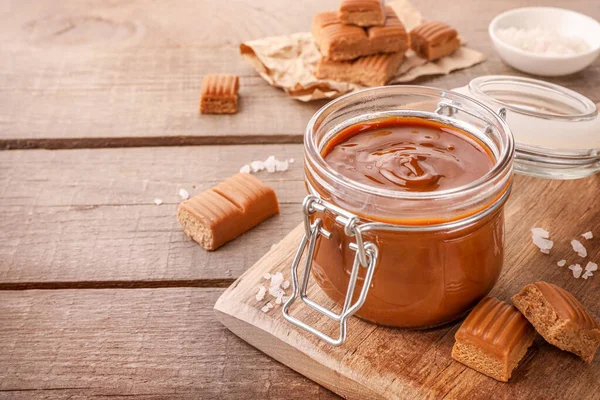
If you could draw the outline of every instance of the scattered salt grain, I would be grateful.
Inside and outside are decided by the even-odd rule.
[[[566,265],[566,259],[565,261],[564,259],[559,261],[558,260],[557,265],[560,267],[562,267]]]
[[[547,239],[549,238],[549,232],[546,230],[542,228],[535,227],[531,229],[532,235],[532,237],[539,237]]]
[[[281,304],[284,296],[285,294],[283,291],[281,294],[276,297],[275,303],[277,304]]]
[[[273,306],[271,302],[268,302],[266,305],[261,308],[261,311],[265,313],[267,313],[271,308],[272,310]]]
[[[591,262],[588,262],[585,268],[585,271],[590,272],[597,271],[598,269],[598,264],[595,263],[590,261]]]
[[[290,165],[291,164],[295,163],[295,159],[294,158],[290,158],[288,161]]]
[[[593,275],[592,272],[588,271],[586,271],[582,274],[581,278],[588,280],[587,279],[587,278],[592,276]]]
[[[538,27],[530,28],[524,28],[508,27],[496,30],[497,37],[508,44],[516,47],[527,52],[539,54],[577,54],[589,50],[589,45],[581,38],[573,36],[564,36],[554,30],[549,30]]]
[[[549,254],[550,250],[553,246],[553,241],[549,240],[549,232],[542,228],[537,228],[535,227],[531,229],[533,243],[539,248],[541,252],[545,254]]]
[[[266,293],[266,289],[265,287],[261,285],[258,290],[258,292],[255,297],[256,299],[256,301],[262,301],[264,298]]]
[[[270,251],[274,250],[278,245],[277,243],[273,244],[272,244],[270,248]]]
[[[265,163],[261,161],[254,161],[250,163],[250,167],[252,170],[252,172],[256,172],[261,171],[265,169]]]
[[[581,236],[588,240],[592,239],[593,237],[593,233],[590,231],[587,232],[582,234]]]
[[[278,272],[272,276],[270,286],[273,287],[279,288],[283,282],[284,280],[284,278],[281,272]]]
[[[188,191],[183,188],[180,188],[178,193],[180,197],[182,200],[186,200],[189,199],[190,195]]]
[[[289,288],[290,284],[291,283],[287,280],[286,280],[282,283],[281,287],[284,289],[285,289]]]
[[[248,165],[244,165],[240,170],[240,172],[247,173],[255,173],[266,169],[268,173],[283,172],[289,170],[289,164],[291,164],[293,159],[287,160],[278,160],[275,156],[271,155],[264,161],[259,160],[253,161]]]
[[[163,202],[163,200],[159,198],[155,198],[154,201],[154,202],[157,206],[162,204]]]
[[[581,257],[586,257],[587,255],[587,251],[580,241],[576,240],[572,240],[571,243],[573,250]]]
[[[270,280],[272,276],[272,274],[271,274],[267,272],[267,274],[266,272],[263,276],[263,278],[266,280]]]
[[[578,279],[581,275],[583,270],[580,264],[573,264],[568,267],[572,272],[574,277]]]

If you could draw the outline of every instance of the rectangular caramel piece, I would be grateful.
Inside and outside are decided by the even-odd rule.
[[[334,61],[344,61],[378,53],[388,53],[405,52],[408,47],[408,35],[402,23],[395,14],[391,7],[386,7],[386,21],[384,26],[378,26],[363,28],[353,25],[345,25],[340,22],[336,12],[323,12],[316,15],[313,19],[312,33],[323,56]]]
[[[224,244],[234,239],[280,211],[276,195],[273,189],[258,179],[246,173],[239,173],[227,179],[214,188],[205,191],[179,204],[177,217],[186,234],[201,245],[205,250],[215,250]]]
[[[200,112],[203,114],[232,114],[237,112],[239,84],[239,77],[234,75],[226,74],[212,74],[204,77],[202,84],[200,106]]]
[[[519,362],[523,358],[535,338],[535,330],[523,315],[513,306],[494,298],[486,297],[475,307],[460,327],[455,336],[456,341],[452,351],[452,357],[456,360],[481,373],[500,381],[507,382]]]
[[[428,21],[413,29],[410,33],[410,42],[412,50],[421,57],[431,61],[436,60],[452,53],[460,47],[460,42],[457,31],[445,23],[437,21]]]
[[[385,11],[382,0],[342,0],[338,13],[339,21],[344,24],[355,25],[362,27],[377,26],[381,26],[385,24]]]
[[[591,363],[600,344],[600,325],[594,318],[571,293],[555,285],[541,281],[526,286],[517,294],[512,297],[512,301],[546,341],[563,350],[569,351],[583,358],[586,362]]]
[[[398,52],[396,53],[385,53],[362,57],[349,61],[334,61],[324,57],[320,59],[315,72],[315,76],[320,79],[327,79],[346,82],[351,82],[371,87],[376,86],[383,86],[393,77],[404,59],[404,52]]]

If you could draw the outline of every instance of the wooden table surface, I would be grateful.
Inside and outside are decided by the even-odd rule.
[[[301,166],[296,162],[289,172],[260,176],[275,188],[282,203],[282,213],[216,252],[206,253],[183,234],[175,218],[179,187],[196,194],[238,171],[242,164],[269,156],[302,158],[302,132],[309,118],[324,102],[300,103],[265,83],[238,55],[239,42],[263,37],[309,30],[313,13],[336,7],[337,0],[280,1],[276,0],[0,0],[0,149],[0,190],[0,399],[101,397],[327,399],[337,396],[245,344],[216,321],[212,308],[219,294],[300,221],[300,202],[304,194]],[[600,19],[597,0],[532,1],[506,0],[489,2],[413,0],[427,19],[443,19],[456,26],[472,47],[486,54],[489,59],[478,66],[446,76],[419,79],[417,83],[447,88],[459,87],[480,74],[521,74],[502,63],[492,49],[486,25],[499,12],[526,4],[565,6]],[[201,116],[196,112],[202,76],[214,72],[231,72],[241,76],[241,112],[232,116]],[[550,80],[578,91],[600,102],[600,61],[576,75]],[[154,198],[165,202],[156,207]]]

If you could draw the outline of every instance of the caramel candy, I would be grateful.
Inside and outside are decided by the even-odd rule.
[[[455,336],[456,341],[452,351],[452,357],[463,364],[497,380],[507,382],[519,362],[525,355],[535,336],[535,330],[523,315],[513,306],[494,298],[486,297],[475,307],[458,330]]]
[[[398,52],[396,53],[385,53],[362,57],[356,59],[351,61],[334,61],[324,57],[319,62],[315,71],[315,76],[320,79],[329,79],[338,81],[351,82],[367,86],[383,86],[393,77],[404,59],[404,52]]]
[[[600,344],[600,325],[594,318],[571,293],[555,285],[541,281],[526,286],[512,298],[513,303],[522,312],[544,339],[555,346],[578,355],[588,363],[592,362],[597,349]]]
[[[232,114],[237,112],[238,99],[239,81],[238,76],[226,74],[212,74],[204,77],[202,84],[200,106],[200,112],[203,114]]]
[[[408,47],[408,35],[402,23],[390,7],[386,7],[386,21],[384,26],[376,26],[365,29],[354,25],[345,25],[340,22],[336,12],[323,12],[316,15],[313,19],[312,33],[320,49],[321,54],[331,60],[338,61],[352,60],[358,57],[380,53],[388,53],[405,52]]]
[[[410,42],[412,50],[418,55],[430,61],[436,60],[452,53],[461,46],[457,31],[445,23],[437,21],[428,21],[413,29],[410,33]]]
[[[361,27],[378,26],[384,25],[386,20],[385,11],[383,4],[383,0],[342,0],[338,13],[339,21],[344,24],[356,25]]]
[[[273,189],[258,179],[246,173],[239,173],[225,180],[214,188],[205,191],[179,204],[177,217],[186,234],[201,245],[205,250],[214,250],[239,236],[273,215],[279,213],[279,207],[276,195]]]

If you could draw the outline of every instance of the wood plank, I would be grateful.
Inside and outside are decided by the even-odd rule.
[[[533,346],[507,384],[496,381],[452,360],[450,356],[458,323],[450,324],[439,328],[419,331],[385,328],[354,318],[349,321],[347,342],[339,348],[331,347],[285,321],[279,305],[266,314],[259,309],[268,301],[274,301],[269,296],[258,303],[255,298],[258,286],[264,283],[263,273],[283,272],[285,279],[290,279],[290,266],[304,229],[299,226],[274,249],[267,254],[221,296],[215,306],[219,319],[237,335],[276,359],[346,398],[357,399],[446,398],[450,399],[583,398],[596,398],[600,389],[600,355],[589,365],[570,353],[560,351],[538,336]],[[583,261],[572,251],[569,241],[590,229],[596,233],[595,241],[584,241],[590,255],[586,260],[600,261],[598,234],[600,227],[600,204],[596,196],[600,189],[600,176],[578,181],[552,181],[518,177],[513,195],[506,209],[506,244],[505,265],[500,278],[491,295],[507,300],[525,285],[542,279],[568,289],[595,315],[600,316],[600,305],[597,294],[600,287],[600,276],[594,276],[586,280],[574,278],[566,267],[557,267],[556,262],[564,257],[570,263]],[[336,324],[306,306],[296,305],[292,310],[296,317],[330,334],[336,335]],[[543,255],[531,242],[529,229],[535,226],[548,228],[555,245],[550,255]],[[308,290],[308,297],[329,307],[333,305],[313,281]]]
[[[219,146],[48,151],[42,150],[0,151],[0,288],[92,287],[107,286],[227,286],[300,222],[300,203],[304,195],[302,163],[302,145],[281,146]],[[285,173],[269,174],[265,172],[257,174],[275,189],[282,204],[282,212],[216,252],[206,252],[184,235],[176,219],[176,207],[179,202],[178,189],[184,187],[192,194],[199,193],[237,172],[240,166],[253,160],[265,159],[272,154],[283,160],[293,157],[297,160]],[[158,197],[165,202],[158,207],[152,202]]]
[[[338,397],[257,351],[226,331],[215,319],[212,306],[222,289],[189,289],[96,290],[64,290],[0,292],[0,398],[55,398],[124,397],[202,399],[232,398],[297,399],[332,399]]]
[[[76,1],[11,1],[0,9],[0,57],[7,61],[0,64],[0,148],[56,148],[198,144],[217,143],[299,143],[308,119],[324,102],[305,104],[291,99],[280,90],[270,87],[240,57],[237,48],[240,42],[257,38],[309,30],[312,15],[319,11],[336,8],[338,0],[308,0],[301,2],[286,2],[263,0],[242,0],[234,2],[181,0],[173,1],[153,1],[145,0],[80,2]],[[420,0],[414,3],[427,19],[441,18],[458,27],[472,47],[485,53],[489,60],[478,66],[446,76],[421,78],[415,83],[450,88],[464,85],[474,77],[489,74],[521,74],[502,63],[493,50],[487,34],[487,24],[499,12],[522,5],[520,1],[484,2]],[[233,72],[241,75],[241,112],[232,116],[198,116],[198,95],[202,77],[209,72]],[[586,95],[595,101],[600,101],[600,60],[581,73],[549,80],[569,87]],[[600,11],[595,0],[555,0],[543,4],[567,7],[600,19]]]

